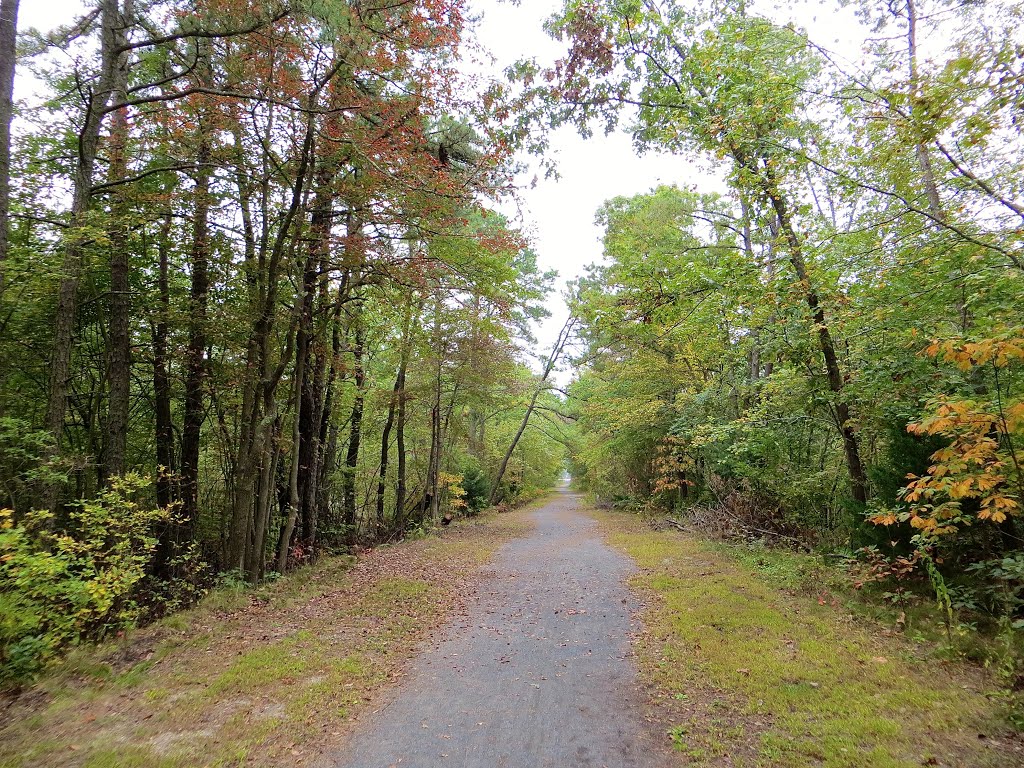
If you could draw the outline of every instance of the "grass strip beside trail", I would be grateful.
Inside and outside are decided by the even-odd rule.
[[[783,589],[777,580],[758,571],[737,547],[713,543],[674,531],[655,531],[635,516],[591,510],[604,527],[609,543],[627,553],[642,570],[631,583],[645,602],[644,631],[636,642],[642,678],[655,694],[658,713],[684,765],[822,767],[830,768],[905,768],[931,766],[1008,768],[1024,764],[1020,738],[1007,727],[980,671],[965,664],[922,657],[903,638],[887,637],[842,609],[838,602],[820,599],[814,585],[805,583],[801,589]]]
[[[374,549],[357,558],[331,558],[261,589],[218,590],[198,607],[131,634],[119,642],[80,650],[38,684],[12,701],[0,702],[0,768],[74,767],[91,768],[160,768],[306,765],[345,736],[347,726],[385,683],[397,677],[422,640],[456,610],[474,586],[474,576],[500,545],[527,532],[530,523],[523,511],[459,521],[435,537]]]

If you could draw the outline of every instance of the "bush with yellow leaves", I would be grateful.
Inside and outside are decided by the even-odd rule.
[[[928,355],[955,364],[965,373],[985,369],[991,372],[993,383],[990,399],[957,399],[943,395],[928,402],[927,415],[907,426],[908,432],[921,436],[939,436],[949,439],[949,444],[931,454],[932,463],[924,475],[908,475],[909,482],[899,495],[908,506],[901,512],[886,510],[870,518],[877,524],[889,525],[905,519],[925,538],[949,535],[979,519],[999,524],[1020,513],[1024,489],[1024,470],[1020,448],[1024,439],[1024,398],[1011,396],[1007,380],[1010,368],[1024,362],[1024,340],[1016,332],[975,342],[954,341],[934,342],[924,351]]]
[[[61,649],[85,639],[98,639],[134,624],[140,612],[134,599],[155,553],[159,528],[168,521],[169,511],[138,504],[135,499],[150,482],[135,474],[112,480],[110,487],[93,500],[80,503],[71,514],[67,531],[54,531],[50,514],[36,511],[16,520],[11,510],[0,510],[0,687],[21,681],[42,669]]]

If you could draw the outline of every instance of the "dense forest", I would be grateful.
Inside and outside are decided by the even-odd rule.
[[[962,607],[1013,634],[1024,625],[1024,534],[1017,522],[1024,493],[1024,247],[1024,184],[1019,117],[1024,113],[1024,49],[1015,2],[857,1],[831,9],[851,21],[841,52],[781,16],[800,9],[763,9],[739,0],[699,3],[646,0],[568,0],[544,27],[565,49],[557,61],[521,60],[505,73],[481,75],[469,8],[459,1],[93,0],[86,13],[51,32],[15,33],[18,0],[0,7],[0,363],[0,655],[4,676],[26,676],[63,647],[190,604],[219,578],[259,582],[327,554],[402,537],[550,487],[568,466],[578,486],[613,504],[686,516],[708,529],[752,533],[860,558],[874,579],[916,572],[950,615]],[[704,189],[685,179],[607,201],[597,213],[605,257],[570,284],[569,317],[551,348],[538,351],[535,321],[549,314],[555,275],[540,268],[528,238],[503,207],[531,153],[547,162],[553,128],[569,125],[581,133],[626,128],[637,149],[690,157],[722,182]],[[11,107],[15,67],[41,89]],[[568,389],[552,374],[571,355],[576,371]]]
[[[352,545],[388,539],[550,486],[563,471],[557,402],[544,379],[530,372],[531,320],[542,316],[553,275],[542,273],[524,237],[494,209],[509,187],[512,147],[459,70],[465,10],[460,3],[211,2],[104,0],[51,34],[22,34],[16,66],[34,76],[44,95],[20,111],[7,165],[9,236],[0,253],[0,478],[3,514],[0,569],[0,656],[6,673],[17,674],[79,636],[97,636],[192,601],[220,573],[254,581]],[[13,65],[13,20],[4,1],[5,61]],[[527,405],[555,421],[546,428],[524,423]]]

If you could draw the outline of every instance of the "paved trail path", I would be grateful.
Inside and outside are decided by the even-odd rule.
[[[578,497],[565,491],[533,514],[537,525],[531,534],[502,548],[466,614],[449,623],[440,642],[417,658],[410,673],[383,711],[367,715],[351,741],[323,764],[337,768],[661,768],[666,747],[644,720],[629,643],[635,601],[623,581],[635,569],[629,560],[603,544],[594,522],[577,511]]]

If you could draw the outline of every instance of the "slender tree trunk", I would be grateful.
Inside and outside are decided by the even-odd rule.
[[[790,211],[778,188],[778,184],[770,167],[766,163],[763,176],[765,192],[778,219],[779,230],[788,245],[790,261],[805,296],[805,301],[817,331],[820,349],[824,360],[829,388],[835,396],[834,411],[836,425],[840,432],[851,485],[851,494],[857,503],[866,504],[868,497],[868,486],[866,472],[861,458],[858,440],[851,422],[851,411],[843,393],[845,386],[834,343],[819,297],[811,282],[803,256],[802,242],[793,227]]]
[[[922,119],[920,114],[921,88],[918,64],[917,30],[918,20],[916,0],[906,0],[909,84],[910,92],[909,97],[911,129],[915,137],[914,151],[919,168],[928,203],[928,210],[936,226],[940,228],[947,220],[942,204],[928,146],[920,136],[919,123]],[[966,297],[965,275],[962,268],[958,276],[962,295],[956,300],[957,311],[960,317],[961,333],[966,335],[971,322],[971,314]]]
[[[130,407],[131,355],[130,320],[131,311],[129,246],[128,241],[126,188],[122,185],[112,188],[108,237],[110,242],[109,255],[110,280],[109,325],[107,341],[108,389],[108,409],[102,467],[102,474],[105,480],[125,473],[128,422]],[[111,183],[123,182],[127,175],[128,111],[124,105],[112,112],[109,141],[109,167],[108,178]],[[127,102],[128,59],[121,56],[115,69],[112,100],[115,106]],[[124,19],[129,22],[133,12],[131,0],[125,0]]]
[[[253,564],[248,559],[253,555],[251,535],[255,528],[255,486],[266,456],[266,441],[271,439],[271,425],[277,417],[275,398],[278,385],[294,352],[292,331],[288,330],[288,343],[276,366],[271,365],[271,343],[278,312],[279,281],[285,256],[293,250],[296,220],[304,200],[315,147],[315,124],[314,115],[319,88],[309,96],[305,130],[287,208],[281,218],[271,247],[259,256],[255,312],[247,355],[247,389],[252,388],[245,395],[251,407],[247,437],[240,446],[235,479],[235,494],[225,555],[227,567],[251,573]],[[269,211],[263,210],[263,221],[266,228]],[[269,206],[268,196],[264,194],[264,208]]]
[[[5,286],[5,268],[9,247],[9,234],[11,154],[11,126],[13,118],[13,98],[16,63],[16,35],[19,4],[19,0],[0,0],[0,298],[3,294]]]
[[[357,521],[356,510],[356,475],[361,439],[362,422],[364,403],[365,370],[363,361],[365,341],[365,332],[360,315],[362,309],[357,309],[355,321],[355,339],[353,348],[355,395],[350,422],[350,433],[346,457],[343,488],[344,522],[349,532],[350,537],[355,538]]]
[[[297,380],[301,371],[301,385],[296,395],[296,417],[292,448],[294,461],[290,471],[289,492],[289,512],[295,511],[297,527],[301,521],[300,538],[310,545],[316,532],[312,530],[311,512],[306,509],[304,502],[310,492],[315,492],[316,478],[311,474],[318,449],[319,423],[315,416],[319,394],[314,391],[315,365],[312,348],[314,329],[313,319],[316,287],[316,262],[310,253],[306,258],[303,271],[300,303],[301,307],[295,343],[296,349],[295,375]],[[292,476],[294,480],[294,505],[292,497]]]
[[[305,515],[307,543],[312,546],[315,540],[315,525],[310,520],[311,510],[303,512],[303,499],[307,492],[315,494],[315,458],[319,450],[319,421],[314,417],[320,395],[314,394],[308,371],[312,363],[312,343],[314,332],[314,308],[317,286],[317,267],[325,263],[330,224],[331,195],[326,190],[331,178],[321,171],[316,174],[319,178],[310,231],[311,245],[303,266],[299,318],[295,336],[296,359],[295,368],[295,413],[292,438],[292,461],[289,477],[289,491],[286,521],[281,533],[278,557],[278,571],[283,573],[287,565],[288,553],[300,513]]]
[[[304,306],[300,322],[300,331],[303,335],[302,344],[297,343],[297,353],[305,357],[305,374],[302,395],[299,451],[301,466],[299,479],[301,536],[304,547],[311,555],[315,555],[317,544],[318,513],[316,500],[319,494],[320,464],[322,457],[322,426],[326,395],[325,383],[328,355],[316,341],[317,335],[314,317],[318,305],[324,311],[330,307],[328,266],[330,249],[331,217],[334,201],[332,185],[334,166],[326,161],[317,172],[316,192],[311,219],[310,246],[303,273]],[[321,324],[323,328],[329,327],[329,322]]]
[[[918,69],[917,36],[918,19],[916,5],[916,0],[906,0],[906,4],[908,27],[907,31],[910,98],[910,117],[914,124],[912,128],[917,135],[917,121],[920,110],[918,104],[920,97],[920,81]],[[921,139],[915,139],[915,155],[918,162],[928,201],[929,211],[939,222],[944,220],[941,202],[927,145]]]
[[[389,403],[387,416],[381,439],[381,454],[376,497],[376,524],[378,533],[385,531],[385,501],[387,474],[389,466],[389,452],[391,435],[394,425],[397,399],[401,396],[398,383],[401,373],[396,375],[395,383]]]
[[[513,453],[528,426],[531,417],[541,393],[545,390],[547,381],[570,339],[577,320],[570,315],[560,332],[552,351],[546,362],[539,384],[534,391],[518,430],[504,455],[498,471],[492,484],[489,496],[489,504],[493,505],[497,502],[501,483]]]
[[[164,508],[168,507],[174,499],[174,478],[176,474],[172,412],[171,408],[172,398],[169,364],[168,343],[170,304],[169,277],[169,237],[172,219],[169,213],[162,224],[158,244],[158,315],[153,327],[153,382],[154,386],[156,459],[158,467],[156,482],[156,494],[158,505]]]
[[[244,517],[253,513],[253,485],[256,481],[256,460],[260,418],[258,342],[254,323],[246,343],[245,366],[241,387],[240,427],[230,483],[231,497],[231,517],[223,544],[223,565],[227,568],[229,563],[238,568],[246,566],[251,578],[256,579],[262,575],[259,568],[253,568],[251,562],[245,563],[245,550],[234,537]],[[234,127],[235,164],[235,182],[238,198],[244,245],[243,271],[247,290],[247,305],[251,312],[258,313],[264,302],[264,265],[268,242],[266,217],[258,237],[253,215],[252,183],[244,152],[244,141],[240,127]],[[264,180],[261,208],[265,215],[267,206],[267,188]],[[266,179],[268,161],[264,156],[261,171]]]
[[[315,501],[317,518],[321,520],[328,519],[331,515],[332,506],[329,481],[337,466],[339,427],[334,414],[334,406],[339,378],[344,378],[340,363],[342,351],[342,340],[341,313],[347,292],[348,278],[346,273],[339,285],[331,319],[331,339],[330,358],[320,428],[321,457],[318,464],[317,496]]]
[[[101,64],[96,89],[88,94],[83,124],[79,136],[73,183],[71,214],[72,225],[66,240],[58,290],[50,369],[45,427],[52,437],[54,457],[60,455],[66,409],[78,306],[77,301],[85,253],[81,233],[91,201],[91,190],[100,135],[106,108],[112,97],[118,63],[128,52],[118,53],[123,43],[125,26],[121,17],[119,0],[102,0],[100,20],[101,26]],[[43,506],[51,511],[56,509],[60,490],[57,484],[49,481],[43,491]]]
[[[406,389],[406,371],[400,368],[396,386],[398,393],[396,424],[396,452],[397,456],[396,477],[396,495],[394,513],[395,527],[401,529],[405,523],[407,491],[407,455],[405,439],[405,430],[407,418],[407,403],[408,397]]]
[[[262,470],[259,481],[259,488],[256,498],[255,520],[251,551],[246,558],[248,578],[255,584],[265,576],[267,540],[270,523],[272,495],[281,454],[278,444],[281,428],[280,419],[277,419],[264,446]]]
[[[318,545],[317,540],[319,521],[317,500],[320,494],[321,464],[323,457],[323,419],[327,396],[326,383],[328,365],[327,356],[322,349],[314,357],[311,349],[307,354],[305,385],[303,391],[300,456],[302,470],[299,478],[300,498],[299,505],[301,536],[304,548],[311,554],[315,554]]]
[[[173,221],[172,214],[168,211],[160,228],[157,245],[158,268],[157,277],[158,308],[156,317],[152,324],[154,409],[155,417],[155,446],[157,467],[155,490],[158,507],[168,509],[176,500],[176,469],[172,408],[172,393],[169,369],[170,361],[168,349],[170,306],[169,272],[170,233]],[[177,552],[182,537],[179,524],[176,519],[166,524],[160,535],[155,556],[154,571],[165,579],[174,576],[170,565]]]
[[[294,398],[296,405],[296,411],[293,422],[292,439],[292,458],[289,475],[289,490],[286,520],[281,532],[278,549],[277,571],[282,574],[286,572],[291,541],[299,511],[300,496],[299,491],[299,480],[301,460],[300,456],[302,391],[304,386],[306,363],[306,357],[303,350],[296,355],[295,374],[295,389]],[[301,324],[298,333],[302,335]]]
[[[205,414],[204,386],[207,367],[205,359],[207,340],[206,332],[210,283],[209,266],[211,251],[209,230],[210,186],[211,175],[209,168],[211,152],[209,137],[200,125],[198,140],[197,159],[198,168],[195,179],[191,258],[191,285],[189,307],[189,340],[185,357],[184,407],[181,452],[182,515],[190,535],[194,531],[198,516],[198,494],[201,435]]]
[[[388,413],[381,441],[381,457],[376,502],[376,518],[378,531],[383,531],[385,527],[385,496],[387,476],[389,461],[390,437],[394,426],[397,404],[403,393],[406,373],[411,346],[410,339],[412,309],[411,304],[406,309],[403,320],[399,363],[394,386],[388,407]]]
[[[756,263],[752,234],[751,219],[751,210],[745,196],[741,194],[740,199],[742,226],[742,244],[744,253],[747,259],[752,265]],[[757,381],[762,374],[760,328],[755,328],[752,335],[752,343],[750,355],[750,374],[751,380]]]
[[[426,495],[423,507],[423,515],[429,515],[432,520],[437,520],[439,507],[439,483],[441,443],[441,406],[443,383],[443,348],[441,314],[442,303],[439,290],[435,302],[433,344],[435,357],[434,388],[434,398],[431,411],[431,432]]]

